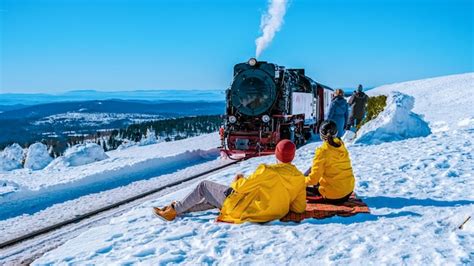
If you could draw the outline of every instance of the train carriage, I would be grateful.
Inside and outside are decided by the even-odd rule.
[[[226,92],[226,113],[223,127],[221,130],[222,150],[227,156],[242,155],[249,157],[269,154],[273,154],[276,144],[282,139],[290,139],[298,145],[304,144],[312,135],[318,131],[319,125],[327,115],[333,90],[329,87],[316,82],[305,75],[304,69],[286,69],[285,67],[251,58],[248,62],[236,64],[234,68],[234,76],[232,84]]]

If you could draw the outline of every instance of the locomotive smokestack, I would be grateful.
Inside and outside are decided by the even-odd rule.
[[[275,35],[280,29],[283,23],[283,19],[286,12],[287,0],[269,0],[268,11],[262,15],[261,20],[260,28],[262,32],[262,35],[256,39],[256,58],[258,58],[262,52],[271,42]]]
[[[247,63],[251,66],[254,67],[252,66],[256,66],[257,62],[258,61],[254,58],[250,58]]]

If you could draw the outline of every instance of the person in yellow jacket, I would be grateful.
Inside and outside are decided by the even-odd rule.
[[[320,147],[316,149],[315,155],[310,170],[307,171],[306,176],[307,191],[308,195],[318,196],[322,196],[327,203],[339,204],[348,200],[354,189],[355,185],[355,180],[348,151],[341,139],[337,138],[337,124],[331,120],[325,120],[320,127],[320,135],[323,143]]]
[[[153,207],[154,214],[165,220],[172,221],[179,215],[187,212],[200,211],[219,207],[220,213],[216,220],[231,223],[256,222],[266,222],[284,217],[290,210],[297,213],[305,212],[306,205],[306,190],[305,177],[292,163],[296,150],[295,144],[288,140],[281,140],[276,147],[275,154],[278,163],[270,165],[263,164],[259,165],[255,172],[245,179],[241,174],[236,176],[230,187],[209,181],[203,181],[187,196],[181,201],[174,202],[162,209]]]

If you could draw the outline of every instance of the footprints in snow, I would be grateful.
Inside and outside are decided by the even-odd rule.
[[[197,235],[196,230],[193,230],[189,232],[185,232],[180,234],[174,234],[167,236],[169,237],[164,238],[165,241],[171,241],[182,240],[184,238],[191,237]]]
[[[140,251],[133,254],[134,257],[144,257],[152,255],[154,255],[156,250],[155,248],[145,248],[147,249],[140,250]]]
[[[105,241],[109,242],[115,239],[122,237],[124,235],[121,233],[116,233],[118,234],[113,234],[113,235]]]

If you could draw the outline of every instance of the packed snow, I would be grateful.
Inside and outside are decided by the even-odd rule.
[[[397,91],[415,98],[413,112],[424,116],[431,130],[432,134],[397,141],[383,142],[377,145],[355,144],[348,146],[357,182],[355,192],[371,207],[371,214],[361,214],[351,217],[335,217],[322,220],[308,219],[298,224],[275,221],[263,225],[250,223],[235,225],[214,222],[218,210],[204,211],[185,215],[172,222],[165,222],[152,216],[151,206],[162,206],[183,197],[192,190],[197,183],[164,196],[146,202],[117,217],[111,219],[107,224],[91,228],[37,259],[33,264],[37,265],[52,264],[178,264],[183,263],[191,265],[202,264],[310,264],[316,261],[326,264],[409,264],[420,265],[443,264],[471,264],[474,260],[474,224],[471,218],[461,230],[457,227],[474,214],[474,162],[474,110],[468,108],[474,101],[472,90],[474,82],[474,73],[464,74],[383,86],[372,90],[370,94],[388,94],[392,91]],[[224,184],[229,184],[236,172],[241,172],[247,175],[253,172],[259,163],[274,163],[273,155],[249,160],[214,174],[208,179]],[[309,167],[315,151],[321,142],[315,142],[298,149],[294,163],[302,172]],[[393,124],[378,124],[387,128],[395,129]],[[146,146],[126,149],[135,149],[136,155]]]
[[[90,163],[107,159],[109,156],[105,152],[101,146],[95,143],[87,143],[85,144],[81,144],[75,145],[69,148],[65,151],[64,155],[57,158],[47,167],[50,168],[57,168],[61,166],[63,167],[84,165]]]
[[[108,224],[91,229],[38,259],[34,264],[64,263],[91,264],[131,264],[135,263],[150,264],[176,264],[183,263],[192,265],[205,264],[309,264],[318,261],[324,264],[352,264],[364,261],[371,261],[379,263],[424,265],[448,262],[455,264],[466,264],[473,259],[474,225],[468,222],[463,230],[455,230],[474,210],[474,196],[470,192],[474,187],[472,157],[473,133],[464,138],[466,131],[461,131],[456,135],[440,133],[426,137],[369,146],[351,145],[350,151],[357,180],[356,192],[371,208],[371,214],[361,214],[349,218],[335,217],[323,220],[308,219],[299,224],[275,221],[264,225],[253,224],[233,225],[214,222],[218,210],[188,214],[173,222],[164,222],[151,214],[151,206],[162,206],[185,196],[196,184],[161,198],[149,201],[121,216],[111,220]],[[213,175],[210,180],[229,185],[236,172],[251,173],[259,163],[274,163],[274,157],[268,156],[250,160],[230,169]],[[309,165],[315,149],[320,143],[314,143],[300,149],[295,163],[300,170],[305,170]],[[449,152],[444,151],[449,145]]]
[[[38,142],[29,146],[28,149],[25,161],[24,167],[33,170],[40,170],[46,167],[53,159],[49,154],[46,145],[42,143]]]
[[[380,95],[382,94],[387,95],[394,90],[415,97],[415,103],[412,111],[417,114],[423,115],[424,119],[430,123],[430,128],[434,131],[446,131],[453,130],[464,124],[472,125],[474,116],[474,108],[472,108],[474,101],[474,73],[468,73],[464,74],[460,74],[399,83],[386,85],[375,88],[367,92],[368,96]]]
[[[24,158],[25,154],[25,153],[24,149],[18,144],[16,143],[6,147],[0,154],[0,172],[5,171],[10,171],[16,169],[22,168],[22,162]]]
[[[19,169],[9,172],[0,173],[0,180],[7,180],[17,182],[20,186],[30,190],[39,190],[46,187],[75,181],[89,177],[93,175],[104,175],[110,172],[114,172],[131,168],[134,170],[140,170],[135,165],[147,162],[149,167],[155,163],[155,164],[165,157],[173,156],[195,152],[203,156],[207,156],[208,150],[212,154],[216,154],[216,148],[220,143],[218,133],[214,133],[172,142],[161,142],[156,144],[144,146],[132,146],[126,149],[109,151],[104,154],[110,158],[108,158],[95,163],[80,165],[76,167],[70,167],[73,162],[78,156],[83,158],[80,160],[90,160],[94,158],[85,158],[81,155],[87,156],[85,152],[89,152],[89,146],[77,146],[64,155],[69,158],[60,159],[69,162],[65,164],[58,164],[39,171],[32,171],[28,169]],[[93,149],[96,153],[91,153],[88,155],[103,157],[103,155],[98,155],[97,149]],[[41,149],[42,153],[41,158],[48,152]],[[47,146],[40,146],[44,148]]]
[[[357,133],[355,143],[378,144],[385,142],[402,140],[407,138],[422,137],[429,135],[431,132],[427,123],[418,115],[410,111],[413,109],[415,100],[414,97],[398,92],[392,92],[388,95],[387,104],[384,110],[375,118],[364,125]]]
[[[128,185],[121,186],[96,193],[91,193],[80,197],[55,204],[47,208],[30,215],[25,214],[4,220],[0,220],[0,242],[6,241],[12,238],[20,236],[32,231],[59,223],[69,219],[75,218],[79,214],[89,212],[108,205],[112,203],[120,201],[174,182],[178,180],[182,180],[197,173],[201,173],[213,168],[227,164],[231,161],[218,158],[212,160],[190,166],[186,165],[178,170],[167,171],[165,170],[150,178],[132,182]],[[74,193],[79,188],[72,188],[67,194]],[[174,188],[163,191],[166,195],[171,191],[177,190]],[[0,251],[0,265],[3,258]],[[187,186],[184,183],[182,187]],[[4,188],[0,185],[0,189]]]
[[[127,185],[133,182],[171,173],[183,168],[213,160],[220,155],[217,147],[220,143],[218,134],[214,133],[172,142],[165,142],[144,146],[133,146],[123,150],[113,150],[103,154],[92,145],[80,146],[71,150],[63,157],[44,169],[36,171],[29,169],[20,169],[0,173],[0,185],[4,184],[8,187],[0,191],[0,220],[24,214],[30,214],[61,202],[89,194]],[[43,165],[43,161],[35,158],[31,161]],[[101,158],[99,162],[83,163]]]

